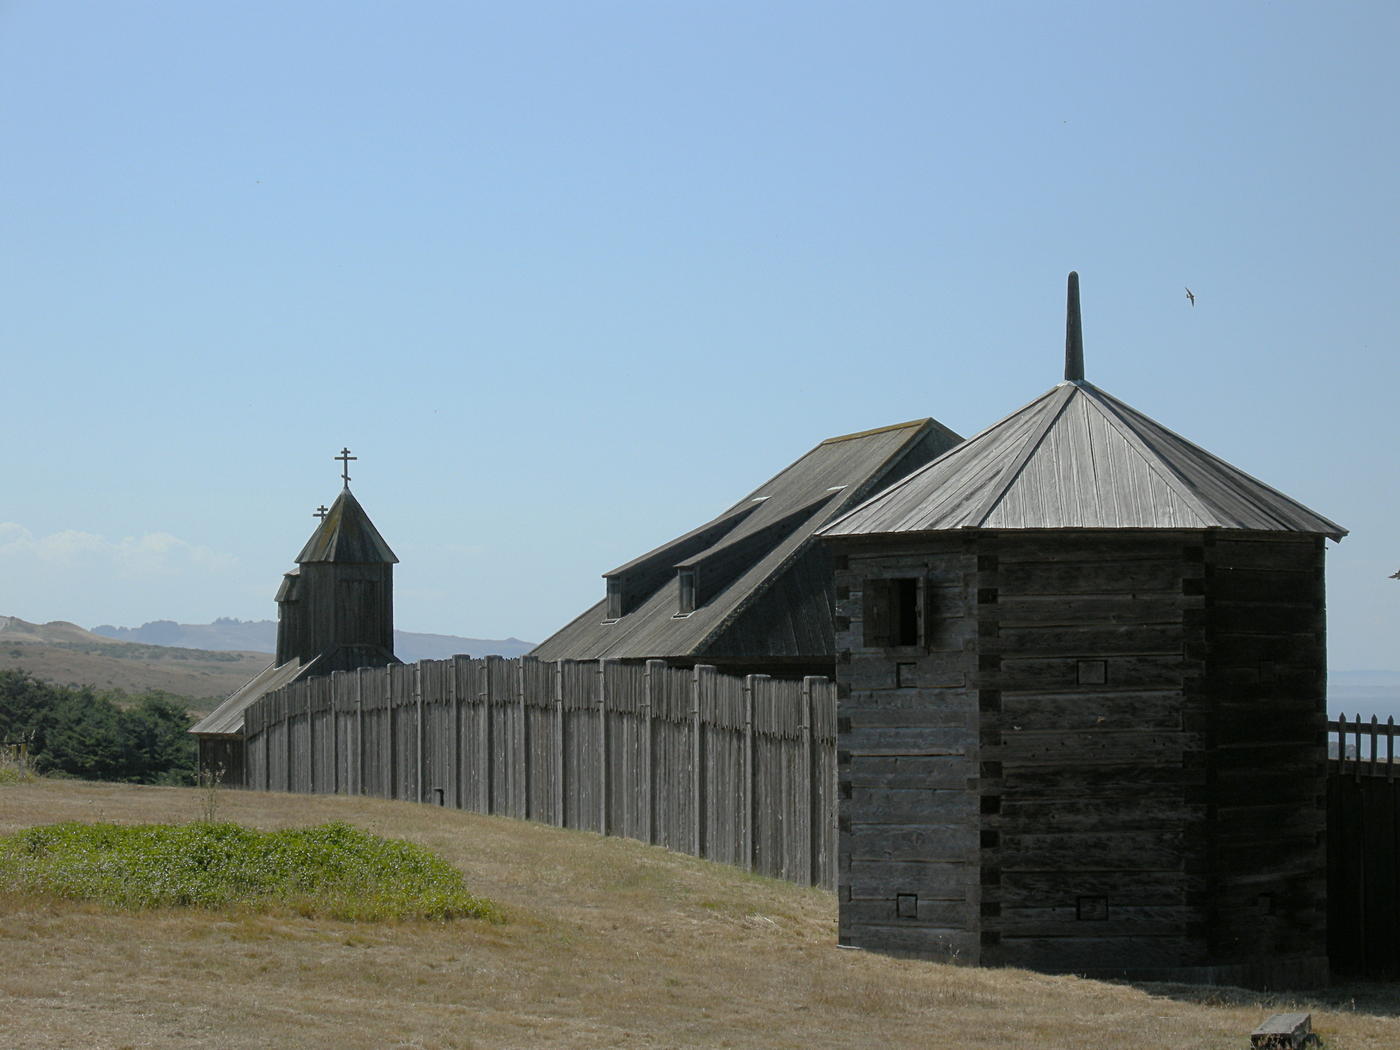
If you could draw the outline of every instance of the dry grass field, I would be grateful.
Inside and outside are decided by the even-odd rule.
[[[0,639],[0,669],[23,670],[44,681],[67,686],[93,685],[97,690],[120,689],[132,694],[153,688],[191,699],[191,711],[207,712],[268,665],[272,658],[266,654],[237,652],[211,652],[110,641],[55,645]]]
[[[0,1046],[12,1048],[263,1047],[406,1048],[578,1048],[604,1047],[903,1048],[1245,1048],[1250,1030],[1271,1011],[1309,1009],[1330,1050],[1390,1050],[1400,1045],[1400,993],[1388,985],[1342,986],[1323,993],[1279,997],[1235,990],[1123,985],[894,959],[835,947],[835,902],[829,894],[762,879],[641,844],[398,802],[223,791],[217,796],[218,816],[262,828],[341,820],[432,847],[467,874],[473,889],[504,906],[508,922],[352,924],[279,915],[171,911],[135,914],[24,899],[0,886]],[[54,781],[0,785],[0,832],[64,820],[178,821],[198,819],[205,801],[199,790]]]

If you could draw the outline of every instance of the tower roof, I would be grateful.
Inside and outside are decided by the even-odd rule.
[[[397,558],[379,533],[347,486],[343,490],[295,560],[299,564],[323,562],[366,564],[371,563],[398,563]]]
[[[1070,277],[1065,380],[1024,407],[861,504],[821,531],[824,536],[868,535],[972,528],[1023,529],[1230,529],[1314,533],[1340,540],[1346,530],[1191,442],[1084,380],[1076,275]]]

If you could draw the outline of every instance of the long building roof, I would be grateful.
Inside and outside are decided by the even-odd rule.
[[[544,660],[698,656],[790,568],[818,530],[880,486],[956,443],[958,436],[930,418],[828,439],[709,522],[603,575],[627,593],[630,606],[621,617],[609,619],[606,598],[536,647],[532,654]],[[679,570],[694,568],[702,596],[692,613],[679,614]],[[812,645],[797,627],[791,645],[806,652]],[[715,593],[706,593],[717,578],[722,584]]]
[[[304,664],[295,658],[280,665],[271,664],[233,693],[204,718],[189,728],[190,733],[205,736],[241,735],[244,727],[244,713],[251,704],[262,697],[295,681],[310,669],[314,660]]]

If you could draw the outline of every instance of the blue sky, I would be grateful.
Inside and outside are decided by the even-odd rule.
[[[103,3],[0,1],[0,352],[4,353],[0,614],[93,624],[273,617],[276,585],[339,486],[337,450],[355,451],[352,487],[399,556],[396,621],[407,630],[539,640],[599,597],[602,572],[712,516],[825,437],[930,415],[969,436],[1053,385],[1062,373],[1064,274],[1081,272],[1088,379],[1352,531],[1328,556],[1331,665],[1400,670],[1395,415],[1400,394],[1395,122],[1400,6],[1379,3],[959,4],[883,2]]]

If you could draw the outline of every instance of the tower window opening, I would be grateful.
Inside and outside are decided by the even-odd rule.
[[[924,579],[917,577],[870,579],[864,580],[864,640],[868,647],[912,647],[928,644],[925,625],[926,613],[924,608],[926,589]]]

